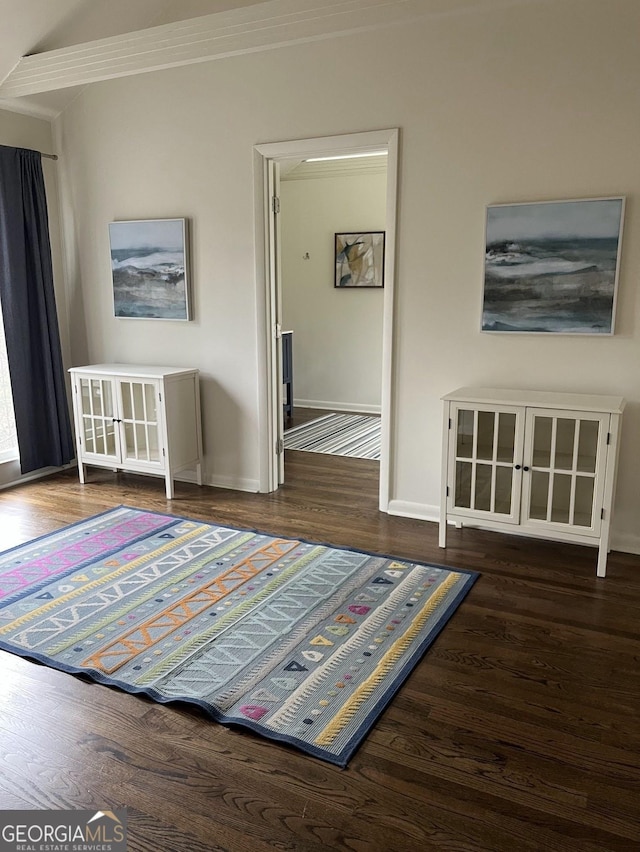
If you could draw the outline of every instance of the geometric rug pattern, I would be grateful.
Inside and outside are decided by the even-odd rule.
[[[284,434],[284,450],[290,449],[376,460],[380,460],[381,428],[381,420],[379,416],[331,413],[288,430]]]
[[[345,764],[471,588],[477,574],[214,524],[121,506],[0,554],[0,648],[70,673],[81,673],[131,693],[143,693],[160,702],[190,702],[222,724],[241,726],[340,766]]]

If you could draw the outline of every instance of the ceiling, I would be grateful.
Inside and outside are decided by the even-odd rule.
[[[374,175],[386,174],[388,157],[386,151],[377,155],[372,155],[339,157],[331,157],[317,161],[309,160],[292,159],[280,161],[280,176],[282,181],[303,180],[321,178],[329,178],[369,174]]]

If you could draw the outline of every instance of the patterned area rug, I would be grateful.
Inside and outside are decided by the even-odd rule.
[[[380,450],[381,436],[380,417],[367,415],[331,413],[286,431],[283,436],[285,449],[306,451],[376,460],[380,460]]]
[[[0,648],[67,672],[87,674],[97,681],[148,695],[159,702],[184,701],[196,704],[221,723],[240,725],[271,738],[343,767],[469,590],[477,574],[219,526],[121,506],[0,554]]]

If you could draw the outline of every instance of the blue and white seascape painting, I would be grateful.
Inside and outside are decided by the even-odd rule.
[[[491,332],[521,332],[575,334],[612,334],[624,207],[624,197],[585,200],[496,205],[487,208],[483,314],[481,330]]]
[[[180,320],[190,320],[189,308],[186,249],[186,223],[184,219],[147,220],[111,222],[109,226],[115,317]]]

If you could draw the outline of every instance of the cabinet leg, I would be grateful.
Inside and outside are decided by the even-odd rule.
[[[606,577],[606,570],[608,550],[607,543],[602,543],[598,550],[597,573],[597,577]]]
[[[439,547],[446,548],[446,535],[447,531],[446,526],[446,521],[444,522],[440,522],[439,531]]]
[[[203,464],[199,463],[196,466],[196,481],[199,486],[202,486],[203,482],[202,475],[202,465]]]
[[[85,484],[86,478],[86,472],[85,465],[81,463],[78,463],[78,468],[79,480],[80,484]]]
[[[171,476],[167,476],[165,481],[166,483],[166,495],[167,499],[174,499],[174,489],[173,480]]]

